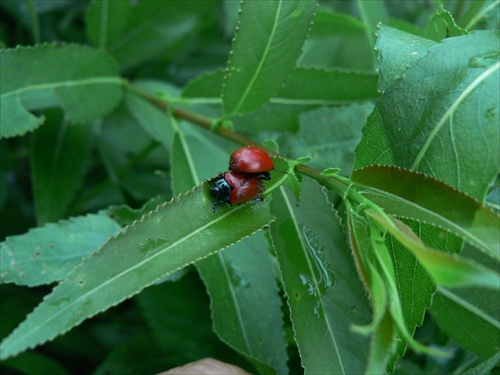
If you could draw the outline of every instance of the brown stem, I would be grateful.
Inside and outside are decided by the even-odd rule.
[[[175,118],[186,120],[207,130],[215,129],[216,132],[225,138],[233,141],[243,146],[248,145],[258,146],[273,155],[288,159],[284,156],[274,151],[263,146],[239,133],[218,124],[214,127],[211,119],[197,114],[181,108],[175,108],[172,113]],[[343,195],[349,187],[343,182],[331,177],[322,175],[320,171],[303,164],[298,164],[294,168],[301,173],[317,181],[324,186],[328,187]],[[139,88],[127,83],[126,87],[131,91],[142,97],[161,110],[168,112],[170,107],[168,103]]]

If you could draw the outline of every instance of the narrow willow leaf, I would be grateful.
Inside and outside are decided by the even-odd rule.
[[[354,72],[336,69],[325,69],[298,67],[290,73],[289,78],[282,88],[279,88],[275,96],[269,99],[270,104],[298,106],[315,106],[338,105],[357,102],[370,101],[380,97],[376,90],[377,74]],[[209,104],[219,102],[224,72],[218,71],[199,76],[187,84],[183,92],[183,98],[194,98],[198,101]]]
[[[367,325],[370,320],[370,308],[353,262],[340,221],[328,200],[323,189],[309,179],[304,179],[302,186],[303,191],[301,205],[297,208],[293,201],[293,195],[282,188],[275,193],[271,205],[277,219],[271,226],[271,235],[275,246],[287,296],[296,340],[305,372],[309,374],[328,373],[362,373],[366,370],[369,346],[369,337],[351,331],[351,325]]]
[[[224,252],[200,261],[197,265],[211,297],[211,304],[214,327],[220,338],[230,346],[247,357],[257,368],[261,368],[267,373],[288,374],[286,345],[280,308],[281,304],[276,283],[275,265],[268,250],[268,244],[263,236],[254,235]]]
[[[496,351],[498,352],[496,353],[489,358],[473,368],[470,369],[464,372],[463,375],[481,375],[491,373],[494,368],[498,366],[498,363],[500,363],[500,351]]]
[[[368,361],[368,365],[365,374],[382,374],[386,373],[387,362],[390,355],[394,350],[396,341],[397,333],[392,320],[390,314],[386,312],[372,337],[370,345],[370,355]]]
[[[1,107],[0,112],[0,137],[9,137],[22,135],[33,130],[43,122],[42,118],[35,117],[27,111],[57,106],[61,106],[64,110],[67,118],[73,122],[86,122],[100,117],[111,112],[119,103],[123,95],[122,80],[119,76],[119,67],[113,59],[103,52],[85,46],[73,45],[46,44],[34,47],[19,47],[15,49],[1,49],[0,56],[2,63],[0,69],[2,80],[0,88]]]
[[[47,124],[36,132],[33,137],[30,160],[37,219],[38,225],[56,221],[62,219],[68,206],[82,183],[90,160],[93,126],[71,125],[58,116],[49,116]]]
[[[251,360],[257,368],[264,368],[266,373],[286,374],[288,370],[286,364],[287,358],[281,313],[281,302],[279,298],[274,267],[264,238],[255,235],[234,245],[225,252],[220,252],[197,263],[197,268],[206,286],[211,299],[211,305],[214,328],[219,337],[230,346]],[[198,183],[202,164],[196,160],[206,155],[200,153],[199,142],[179,130],[175,133],[172,151],[172,175],[174,192]],[[229,156],[227,153],[221,160],[221,165],[226,165]],[[211,158],[212,163],[219,163],[219,157]],[[206,139],[203,143],[211,145]],[[255,304],[258,299],[262,304]],[[208,152],[211,156],[216,152]],[[220,230],[232,230],[228,228]]]
[[[171,147],[173,133],[170,119],[164,111],[162,111],[137,95],[130,93],[126,94],[125,101],[130,112],[144,130],[153,139],[158,142],[168,151]]]
[[[418,259],[390,234],[385,235],[385,242],[391,254],[391,256],[397,276],[396,281],[401,301],[404,321],[411,336],[415,333],[416,328],[422,325],[428,308],[431,304],[436,288],[435,283],[423,267],[419,264]],[[440,229],[427,224],[406,219],[400,219],[410,227],[415,234],[424,242],[427,247],[438,249],[451,253],[459,252],[462,247],[463,243],[461,239],[446,232]],[[407,345],[404,341],[398,340],[398,347],[397,351],[389,363],[388,368],[389,373],[395,367],[398,359],[405,354]]]
[[[105,243],[99,251],[82,263],[60,284],[44,300],[11,335],[0,344],[0,358],[7,358],[52,339],[98,313],[107,309],[134,295],[160,278],[169,274],[213,253],[258,230],[271,222],[274,218],[268,212],[269,206],[266,202],[256,205],[241,206],[219,211],[216,216],[211,211],[207,185],[203,185],[164,204]],[[221,226],[230,226],[231,230],[221,232]]]
[[[461,345],[473,351],[483,358],[489,357],[500,351],[500,303],[498,297],[498,291],[490,290],[482,288],[458,288],[450,289],[439,287],[433,301],[430,311],[442,330]]]
[[[42,227],[32,229],[23,235],[9,237],[0,244],[0,274],[2,283],[15,283],[20,285],[35,286],[52,283],[64,279],[78,263],[95,251],[110,237],[117,234],[121,230],[121,226],[104,214],[94,214],[48,224]]]
[[[241,5],[239,25],[237,29],[230,58],[225,76],[222,98],[226,115],[231,116],[252,111],[260,107],[276,94],[292,70],[300,54],[302,45],[306,37],[316,6],[316,2],[295,0],[289,1],[280,0],[271,2],[251,1],[243,1]]]
[[[93,45],[101,49],[106,49],[110,44],[120,37],[121,34],[126,31],[126,27],[132,12],[132,6],[130,2],[126,1],[93,0],[88,11],[85,14],[86,33]]]
[[[365,1],[363,0],[357,0],[356,4],[362,20],[366,28],[366,35],[368,42],[370,46],[375,46],[375,33],[377,25],[381,23],[386,24],[389,18],[385,4],[385,2],[380,0]],[[374,52],[373,57],[373,67],[375,67],[376,57]]]
[[[114,39],[109,41],[107,51],[115,57],[123,69],[130,69],[146,62],[172,53],[197,29],[213,10],[213,5],[211,1],[186,1],[145,1],[135,2],[125,27]],[[125,4],[114,4],[115,8],[125,7]],[[116,3],[122,3],[122,1],[112,1]]]
[[[408,249],[412,251],[422,265],[432,277],[438,286],[462,287],[474,285],[487,287],[495,289],[500,289],[500,275],[474,262],[468,261],[462,258],[433,250],[427,248],[416,235],[412,232],[410,228],[397,219],[386,216],[382,217],[370,210],[366,210],[367,214],[371,217],[386,229],[399,241]]]
[[[364,185],[364,195],[382,207],[389,213],[436,225],[460,237],[495,259],[500,259],[500,217],[469,196],[452,188],[443,182],[425,175],[396,167],[375,165],[353,171],[352,180]]]
[[[364,129],[364,136],[356,151],[355,169],[372,164],[396,165],[425,173],[449,184],[481,201],[500,170],[500,142],[500,128],[498,124],[498,103],[500,63],[498,57],[499,31],[477,31],[465,36],[449,38],[430,48],[425,58],[417,61],[387,90],[378,102]],[[378,31],[382,39],[385,28]],[[385,54],[386,61],[394,56]],[[391,51],[396,55],[400,51]]]

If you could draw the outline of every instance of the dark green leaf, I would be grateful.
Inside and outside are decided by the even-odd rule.
[[[64,217],[67,208],[81,184],[85,175],[90,159],[90,154],[92,143],[93,126],[75,125],[70,125],[61,118],[48,117],[48,123],[34,134],[31,155],[31,169],[38,225],[59,220]]]
[[[207,10],[211,9],[212,1],[140,1],[132,8],[130,17],[122,33],[108,43],[107,49],[118,61],[123,69],[129,69],[152,59],[164,57],[173,52],[180,42],[187,39],[200,25],[203,17],[207,17]],[[124,7],[125,5],[114,4],[115,7]]]
[[[499,307],[498,291],[475,288],[452,289],[438,288],[438,293],[434,296],[433,303],[430,310],[443,331],[463,346],[472,350],[479,355],[484,358],[491,356],[500,351],[500,311]]]
[[[291,158],[307,155],[313,159],[307,164],[314,168],[321,169],[329,167],[337,167],[341,169],[341,174],[347,176],[351,173],[355,147],[361,138],[361,130],[373,106],[369,104],[359,105],[354,105],[331,108],[322,107],[299,115],[300,131],[295,135],[287,137],[288,154]]]
[[[126,30],[127,25],[133,9],[131,3],[127,1],[97,0],[93,0],[85,16],[86,28],[86,32],[93,45],[101,49],[106,49],[109,44],[117,40]]]
[[[425,59],[420,59],[404,73],[403,77],[390,87],[378,102],[364,130],[364,136],[356,151],[355,168],[372,164],[397,165],[419,171],[435,177],[482,201],[488,188],[500,170],[500,142],[500,128],[498,124],[499,61],[499,32],[483,31],[460,37],[449,38],[431,48]],[[379,31],[382,38],[385,28]]]

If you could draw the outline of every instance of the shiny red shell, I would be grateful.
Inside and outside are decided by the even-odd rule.
[[[232,171],[228,171],[224,173],[224,178],[228,184],[231,188],[231,190],[228,203],[233,204],[239,204],[244,203],[250,201],[254,199],[263,191],[264,187],[261,181],[256,177],[250,177],[244,174],[239,173]]]
[[[233,152],[230,158],[229,169],[238,172],[256,174],[268,172],[274,169],[274,165],[270,156],[263,150],[254,146],[246,146]]]

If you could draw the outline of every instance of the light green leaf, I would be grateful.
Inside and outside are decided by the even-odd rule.
[[[388,216],[382,217],[371,210],[366,210],[367,214],[389,232],[408,249],[413,252],[421,264],[431,276],[438,286],[461,287],[476,285],[496,289],[500,289],[500,275],[474,262],[468,261],[460,257],[428,249],[416,235],[412,232],[410,228],[397,219]]]
[[[403,217],[409,218],[434,225],[462,238],[469,243],[495,259],[500,260],[500,217],[477,201],[469,196],[452,188],[443,182],[422,174],[396,167],[375,165],[353,171],[352,179],[362,185],[363,195],[385,209],[388,213]],[[397,185],[392,181],[398,181]]]
[[[498,140],[500,136],[498,101],[499,85],[499,33],[495,31],[477,31],[465,36],[449,38],[430,48],[426,57],[417,61],[403,74],[402,78],[392,85],[378,102],[364,129],[364,136],[356,151],[355,168],[373,164],[397,165],[419,171],[437,178],[482,201],[489,187],[500,170],[500,144]],[[380,30],[380,38],[384,37],[385,28]],[[390,60],[393,55],[385,55],[385,61]],[[382,75],[387,73],[381,70]]]
[[[48,116],[48,123],[34,134],[31,152],[31,170],[37,217],[37,221],[39,225],[59,220],[63,218],[67,208],[81,184],[86,173],[90,157],[93,127],[81,125],[70,125],[59,116]]]
[[[62,283],[58,285],[15,331],[0,344],[0,358],[4,359],[41,344],[54,338],[98,313],[107,309],[134,295],[157,280],[200,259],[208,256],[251,234],[271,222],[273,218],[269,213],[268,203],[235,207],[231,209],[220,210],[215,216],[212,212],[207,185],[203,185],[160,206],[154,211],[126,228],[124,232],[106,242],[100,250],[77,267],[73,271]],[[220,232],[220,226],[231,226],[231,231]]]
[[[291,72],[300,54],[300,49],[306,37],[316,6],[315,1],[301,1],[297,0],[287,1],[280,0],[272,2],[252,1],[243,1],[241,5],[239,25],[234,39],[232,51],[225,76],[222,96],[225,114],[230,117],[238,114],[250,112],[260,107],[276,94]]]
[[[466,35],[469,33],[457,25],[450,12],[446,10],[442,9],[437,11],[435,15],[430,18],[427,25],[425,29],[427,38],[440,42],[444,38],[453,37]]]
[[[45,44],[34,47],[19,47],[15,49],[1,49],[0,54],[1,61],[0,72],[1,79],[0,92],[1,105],[0,114],[0,137],[9,137],[22,135],[33,130],[43,122],[42,118],[34,117],[28,110],[42,109],[60,105],[64,110],[67,118],[73,122],[86,122],[110,113],[119,103],[123,95],[122,82],[116,62],[108,55],[103,52],[85,46],[73,45]]]
[[[114,221],[104,214],[94,214],[62,221],[55,224],[51,223],[41,227],[32,229],[25,234],[9,237],[0,244],[0,274],[2,283],[15,283],[20,285],[35,286],[52,283],[64,279],[83,259],[95,251],[110,237],[117,234],[122,228]]]
[[[367,325],[370,319],[370,308],[354,265],[340,221],[331,205],[327,200],[324,190],[309,179],[304,179],[302,186],[303,191],[301,204],[298,208],[293,201],[293,195],[282,188],[275,193],[270,206],[278,219],[271,226],[271,233],[281,270],[296,339],[305,373],[313,374],[324,373],[363,373],[367,365],[369,338],[351,330],[351,325]]]

